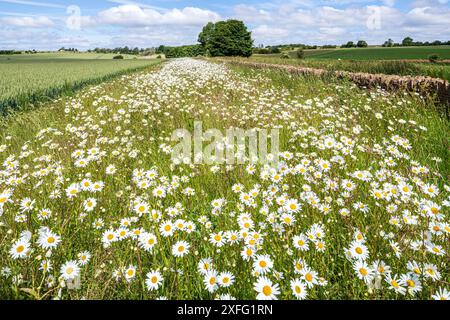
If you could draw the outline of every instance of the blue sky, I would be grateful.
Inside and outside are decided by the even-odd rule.
[[[415,0],[411,1],[389,0],[274,0],[270,1],[242,0],[190,0],[138,0],[0,0],[0,49],[23,49],[54,50],[63,46],[74,47],[82,50],[97,47],[135,46],[142,47],[157,46],[161,44],[169,45],[194,44],[202,27],[206,22],[232,18],[243,20],[252,32],[256,44],[306,43],[311,44],[341,44],[349,40],[356,41],[364,38],[369,44],[379,44],[390,38],[399,41],[408,35],[417,40],[450,40],[450,0]]]

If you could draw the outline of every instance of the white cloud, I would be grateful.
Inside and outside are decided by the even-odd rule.
[[[151,8],[142,8],[133,4],[129,4],[110,8],[98,14],[98,22],[115,26],[140,26],[163,25],[203,25],[211,21],[216,21],[220,19],[220,16],[216,13],[211,11],[193,7],[186,7],[182,9],[174,9],[164,12],[160,12]]]
[[[50,27],[54,26],[54,24],[52,20],[45,16],[41,16],[37,17],[8,17],[0,18],[0,22],[7,26],[21,27],[34,28]]]

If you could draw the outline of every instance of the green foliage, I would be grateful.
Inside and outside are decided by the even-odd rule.
[[[347,44],[342,45],[341,48],[351,48],[355,47],[355,45],[353,41],[349,41],[348,43],[347,41]]]
[[[112,58],[115,60],[122,60],[125,58],[121,55],[117,55]]]
[[[200,56],[205,54],[204,48],[200,45],[199,44],[195,45],[190,45],[174,47],[165,47],[165,51],[164,52],[167,58],[193,57]]]
[[[368,46],[367,42],[363,40],[360,40],[358,41],[356,46],[359,48],[364,48],[368,47]]]
[[[413,44],[413,39],[410,37],[405,37],[407,38],[403,39],[402,44],[404,46],[412,46]]]
[[[251,37],[251,32],[248,31],[247,28],[243,22],[238,20],[228,20],[226,21],[220,21],[212,25],[208,24],[202,32],[199,40],[206,41],[203,46],[207,52],[208,51],[211,56],[241,56],[248,57],[252,55],[253,41]]]
[[[392,39],[388,39],[383,45],[383,47],[393,47],[394,45],[394,41]]]
[[[203,27],[202,31],[199,35],[198,37],[198,41],[205,49],[209,42],[215,29],[215,24],[211,22],[208,23],[208,24]]]
[[[440,60],[440,56],[437,54],[431,54],[428,58],[429,61],[433,63],[435,63],[439,61]]]
[[[254,48],[253,50],[253,54],[277,54],[281,53],[281,51],[279,47],[268,47],[264,48]]]
[[[299,49],[296,51],[296,55],[297,59],[304,59],[305,57],[305,53],[303,49]]]

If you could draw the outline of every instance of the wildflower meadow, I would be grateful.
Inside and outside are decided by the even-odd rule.
[[[346,299],[450,299],[450,202],[449,121],[433,110],[433,101],[414,93],[361,89],[351,82],[292,75],[278,71],[226,65],[212,60],[186,58],[155,64],[142,71],[83,89],[74,95],[62,97],[42,107],[2,119],[0,126],[0,296],[5,299],[183,299],[263,300]],[[189,143],[180,147],[180,131],[195,136],[195,124],[201,122],[200,146]],[[246,133],[241,144],[226,138],[226,130],[238,128]],[[265,146],[267,152],[249,152],[251,133],[259,133],[255,151]]]

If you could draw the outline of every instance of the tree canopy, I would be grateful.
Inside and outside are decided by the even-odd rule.
[[[242,21],[230,19],[232,20],[220,21],[216,23],[209,23],[205,26],[200,34],[198,40],[204,49],[206,53],[212,56],[241,56],[248,57],[252,55],[253,41],[251,35],[244,23]]]

